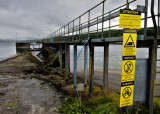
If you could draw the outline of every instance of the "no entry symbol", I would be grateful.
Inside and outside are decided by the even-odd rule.
[[[130,74],[133,70],[133,63],[130,61],[129,61],[125,63],[124,68],[125,73]]]
[[[127,99],[128,98],[130,97],[132,93],[132,89],[130,87],[126,87],[123,91],[122,94],[123,98]]]

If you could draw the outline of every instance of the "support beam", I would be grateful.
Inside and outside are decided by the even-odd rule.
[[[69,75],[69,71],[70,63],[69,65],[70,61],[70,55],[69,51],[70,53],[69,49],[69,45],[67,44],[65,44],[65,75],[68,76]]]
[[[69,71],[70,74],[70,45],[68,45],[68,55],[69,59],[68,57],[69,61],[68,65]]]
[[[77,65],[76,61],[77,57],[77,44],[74,44],[73,49],[73,71],[74,75],[75,83],[77,83]],[[76,64],[75,65],[75,63],[76,63]]]
[[[89,71],[90,69],[89,73],[90,79],[89,92],[91,93],[93,90],[93,85],[94,71],[94,47],[91,43],[90,46],[90,67]]]
[[[103,91],[105,92],[108,88],[108,66],[109,52],[109,44],[108,43],[104,45],[104,60],[103,73]]]
[[[149,50],[149,56],[150,70],[149,68],[150,76],[150,82],[149,87],[150,85],[149,90],[149,100],[148,103],[149,101],[148,107],[149,105],[149,113],[152,114],[153,114],[153,106],[154,92],[155,94],[154,88],[156,76],[156,67],[157,53],[157,43],[155,40],[153,43],[153,47],[150,47]]]
[[[62,71],[63,67],[62,69],[62,62],[63,64],[62,60],[63,62],[62,55],[63,51],[62,48],[62,44],[58,45],[60,46],[60,75],[62,75]]]
[[[87,85],[87,72],[88,68],[87,70],[88,66],[88,45],[87,43],[84,47],[84,84],[85,88]]]

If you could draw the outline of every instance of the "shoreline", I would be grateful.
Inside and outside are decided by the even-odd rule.
[[[34,77],[45,77],[47,76],[41,73],[42,72],[40,67],[31,54],[27,53],[21,53],[23,54],[18,54],[13,57],[6,58],[6,59],[1,62],[0,63],[0,100],[1,98],[0,105],[0,113],[18,113],[29,114],[27,113],[33,114],[38,112],[39,113],[58,113],[58,109],[57,108],[61,106],[63,101],[65,97],[64,96],[61,92],[57,90],[57,88],[53,86],[50,82],[47,82],[43,80],[39,80],[39,79]],[[48,77],[50,77],[50,74],[47,74]]]

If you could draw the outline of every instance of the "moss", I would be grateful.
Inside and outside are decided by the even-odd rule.
[[[17,107],[18,104],[15,102],[16,103],[11,102],[7,102],[6,101],[5,106],[12,106],[10,107],[14,106]]]

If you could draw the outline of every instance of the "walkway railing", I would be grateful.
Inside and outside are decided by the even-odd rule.
[[[78,42],[83,40],[87,40],[89,36],[93,39],[94,38],[106,38],[111,36],[111,29],[118,27],[116,28],[119,28],[119,24],[113,24],[113,22],[111,26],[111,21],[116,18],[119,18],[119,14],[120,14],[119,10],[128,8],[130,4],[131,4],[138,0],[133,0],[129,2],[126,0],[127,1],[126,4],[124,4],[114,9],[107,12],[105,12],[105,4],[106,0],[104,0],[98,4],[90,9],[86,12],[76,18],[67,24],[63,26],[59,29],[54,32],[45,38],[46,39],[52,39],[54,43],[55,42]],[[142,25],[144,28],[144,37],[146,36],[147,32],[146,30],[147,26],[147,16],[148,0],[145,0],[145,6],[136,6],[138,7],[134,9],[140,11],[143,13],[144,13],[144,18],[141,19],[144,20],[144,24]],[[102,10],[102,14],[94,18],[91,18],[91,11],[98,7],[101,7]],[[84,18],[87,14],[88,20],[84,22],[82,22],[82,18]],[[123,31],[118,34],[118,36],[122,36]],[[108,21],[108,23],[107,25],[106,22],[104,27],[104,22],[105,22]],[[78,25],[77,23],[78,21]]]

